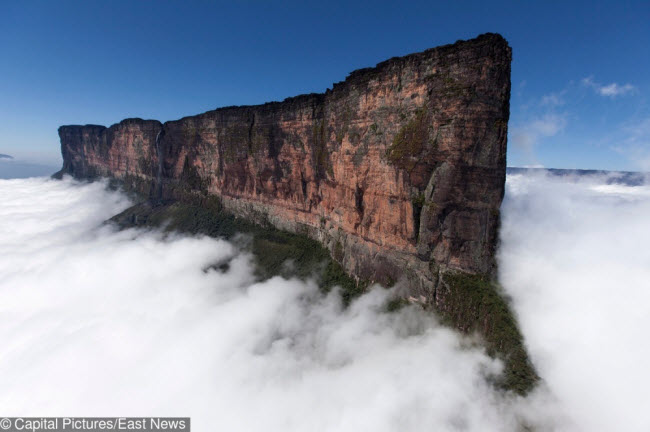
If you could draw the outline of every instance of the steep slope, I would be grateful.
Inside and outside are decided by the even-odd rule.
[[[201,197],[217,197],[220,209],[250,221],[310,237],[321,243],[346,272],[358,280],[378,282],[387,285],[398,283],[404,297],[426,305],[433,305],[463,331],[478,330],[490,340],[499,319],[481,303],[469,305],[476,313],[458,308],[463,303],[457,294],[472,280],[477,288],[493,277],[500,204],[504,193],[507,125],[509,116],[511,50],[506,41],[497,34],[486,34],[473,39],[382,62],[374,68],[357,70],[323,94],[311,94],[256,106],[228,107],[165,123],[131,118],[112,126],[63,126],[59,129],[64,163],[59,175],[68,174],[78,178],[110,177],[151,200],[203,201]],[[512,319],[517,345],[521,338]],[[509,356],[510,349],[496,349]],[[522,348],[525,367],[530,368]],[[503,345],[500,338],[493,345]]]

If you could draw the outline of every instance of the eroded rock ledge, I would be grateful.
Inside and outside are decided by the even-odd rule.
[[[509,116],[511,48],[499,34],[484,34],[477,38],[382,62],[373,68],[357,70],[322,94],[303,95],[257,106],[226,107],[162,124],[156,120],[128,119],[112,126],[63,126],[59,128],[64,163],[59,175],[68,174],[81,179],[109,177],[152,200],[194,200],[198,197],[216,197],[222,209],[244,219],[310,237],[320,242],[351,277],[391,285],[399,282],[404,296],[434,307],[445,315],[466,317],[453,325],[464,330],[480,330],[488,339],[496,321],[477,304],[471,304],[472,311],[459,310],[458,286],[465,287],[466,280],[490,280],[494,273],[494,255],[505,181],[507,124]],[[513,319],[515,334],[521,339]]]

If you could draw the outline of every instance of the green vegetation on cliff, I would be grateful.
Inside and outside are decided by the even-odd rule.
[[[424,149],[429,135],[430,121],[426,107],[421,107],[415,111],[415,116],[406,123],[397,133],[387,151],[386,155],[389,162],[399,167],[408,171],[412,170],[418,162],[418,158]]]
[[[193,234],[200,234],[232,240],[253,255],[256,266],[257,277],[261,280],[276,276],[307,278],[314,277],[325,292],[339,285],[344,305],[348,304],[365,290],[367,283],[356,281],[345,273],[341,266],[320,243],[304,235],[290,233],[276,229],[269,225],[262,226],[241,218],[236,217],[223,209],[218,199],[213,197],[197,198],[196,202],[190,201],[142,202],[111,218],[110,222],[121,228],[137,227],[162,229],[167,232],[183,232]],[[528,358],[516,320],[498,285],[483,276],[448,272],[443,275],[436,297],[444,302],[436,308],[444,323],[465,333],[479,333],[483,339],[489,355],[504,360],[504,374],[494,383],[497,387],[524,395],[533,388],[539,379]],[[387,304],[387,313],[397,310],[410,302],[396,297]],[[240,241],[234,236],[239,233],[245,234],[250,241]]]
[[[322,289],[327,291],[336,286],[340,287],[344,304],[349,304],[351,300],[362,293],[366,285],[351,278],[320,243],[305,236],[281,231],[270,226],[260,226],[224,211],[216,198],[204,198],[201,202],[189,203],[174,201],[157,203],[145,202],[138,204],[111,218],[110,222],[121,228],[138,227],[146,228],[150,227],[163,229],[167,232],[183,232],[235,240],[235,234],[241,233],[250,235],[252,241],[242,241],[237,243],[253,255],[256,265],[257,276],[261,279],[266,279],[277,275],[302,278],[315,277]]]
[[[439,313],[446,324],[467,333],[476,332],[482,336],[489,355],[501,359],[504,363],[504,371],[495,384],[501,388],[525,395],[535,386],[539,379],[528,357],[516,319],[500,287],[487,277],[462,273],[446,273],[438,290],[445,290],[437,295],[444,298]]]

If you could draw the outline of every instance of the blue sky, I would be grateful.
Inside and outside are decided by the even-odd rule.
[[[24,160],[57,165],[60,161],[57,127],[63,124],[111,124],[127,117],[153,118],[165,121],[227,105],[255,104],[310,92],[321,92],[357,68],[372,66],[380,61],[487,32],[500,32],[513,47],[512,92],[508,162],[509,166],[542,165],[547,167],[631,170],[650,170],[650,2],[409,2],[299,2],[83,1],[15,2],[0,0],[0,151]]]

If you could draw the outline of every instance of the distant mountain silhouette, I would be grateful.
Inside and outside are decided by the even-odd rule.
[[[52,165],[33,163],[14,159],[12,156],[4,154],[0,154],[0,179],[24,178],[35,177],[49,176],[59,168]]]
[[[554,176],[563,177],[586,177],[591,176],[606,177],[605,184],[621,184],[629,186],[638,186],[646,184],[650,178],[650,173],[639,172],[621,171],[594,170],[574,169],[535,168],[534,168],[508,167],[506,170],[507,174],[514,174],[547,173]]]

